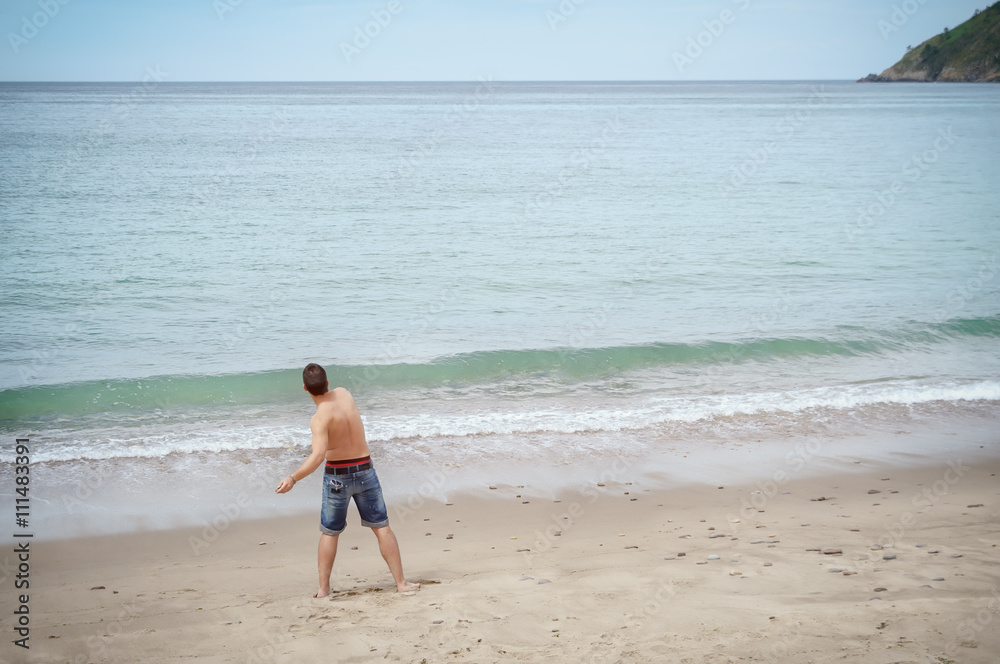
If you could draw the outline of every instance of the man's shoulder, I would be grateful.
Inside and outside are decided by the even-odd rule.
[[[339,387],[329,391],[333,398],[329,400],[319,403],[312,419],[315,422],[325,422],[344,417],[350,410],[354,404],[354,399],[350,392],[344,388]]]
[[[344,387],[336,387],[331,391],[336,399],[343,402],[349,403],[353,403],[354,399],[352,394]]]

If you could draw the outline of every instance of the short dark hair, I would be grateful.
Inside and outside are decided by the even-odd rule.
[[[327,375],[323,367],[315,363],[309,363],[303,371],[303,383],[311,395],[320,396],[324,394],[328,391],[328,380]]]

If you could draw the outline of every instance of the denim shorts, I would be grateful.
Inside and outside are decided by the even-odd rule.
[[[321,513],[320,531],[331,536],[340,534],[346,527],[347,512],[352,496],[356,504],[363,525],[372,528],[380,528],[388,525],[388,517],[378,477],[374,468],[341,475],[325,474],[323,481],[323,499]]]

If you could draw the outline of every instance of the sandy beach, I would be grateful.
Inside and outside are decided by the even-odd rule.
[[[811,478],[776,477],[744,486],[693,485],[666,490],[645,488],[625,477],[541,500],[526,487],[499,485],[479,495],[455,496],[447,503],[419,500],[390,506],[392,525],[400,540],[407,577],[425,584],[415,595],[397,595],[373,537],[352,518],[340,541],[330,598],[315,600],[316,515],[266,520],[235,519],[216,533],[187,529],[33,543],[30,597],[30,651],[6,643],[2,659],[18,662],[266,662],[321,661],[354,662],[775,662],[994,663],[1000,648],[1000,513],[1000,460],[984,451],[976,460],[909,459],[905,466],[845,457],[842,470]],[[9,610],[2,620],[5,634],[14,630]]]

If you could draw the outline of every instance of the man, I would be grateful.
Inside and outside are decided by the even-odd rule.
[[[330,594],[330,577],[337,549],[339,534],[345,529],[348,506],[353,496],[364,526],[370,527],[378,540],[380,551],[388,566],[399,592],[417,590],[421,584],[407,582],[403,574],[397,539],[388,524],[388,517],[378,478],[372,464],[361,418],[352,395],[341,386],[330,391],[326,372],[319,364],[311,363],[303,370],[303,386],[317,406],[310,423],[312,438],[312,453],[296,471],[281,481],[275,492],[287,493],[297,482],[310,474],[325,460],[326,472],[323,483],[323,496],[318,553],[319,588],[314,597],[323,598]]]

